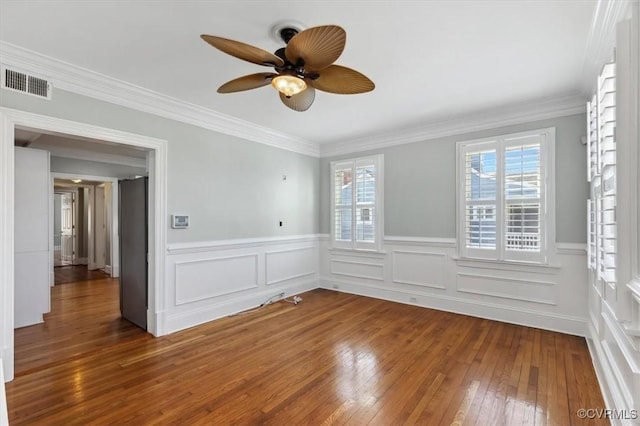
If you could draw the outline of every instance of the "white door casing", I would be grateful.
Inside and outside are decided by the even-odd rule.
[[[61,220],[61,260],[65,265],[73,264],[74,262],[76,247],[76,233],[75,216],[76,210],[75,206],[76,200],[76,193],[62,193]]]
[[[95,224],[94,231],[94,250],[95,261],[93,265],[94,269],[104,269],[106,265],[106,209],[105,190],[104,185],[97,185],[94,192],[95,196],[94,223]]]

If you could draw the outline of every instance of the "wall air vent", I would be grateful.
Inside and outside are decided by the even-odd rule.
[[[49,81],[40,77],[3,66],[1,71],[2,87],[3,88],[27,94],[41,98],[51,100],[51,85]]]

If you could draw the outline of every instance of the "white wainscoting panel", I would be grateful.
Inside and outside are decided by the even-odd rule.
[[[320,239],[320,285],[324,288],[495,320],[584,336],[589,322],[585,284],[587,280],[586,251],[572,247],[554,257],[554,263],[550,265],[537,265],[507,262],[464,260],[458,258],[455,244],[443,239],[400,237],[385,237],[381,252],[369,252],[338,250],[332,248],[329,239]]]
[[[315,234],[306,235],[194,242],[170,244],[167,249],[165,304],[160,320],[168,333],[177,331],[256,307],[268,301],[276,302],[282,293],[286,298],[318,287],[319,255],[318,250],[319,236]]]
[[[265,279],[266,285],[271,285],[294,279],[311,275],[317,273],[318,263],[317,254],[317,248],[312,246],[302,247],[276,251],[269,251],[265,253]]]
[[[392,253],[392,281],[396,283],[435,288],[446,289],[445,281],[446,253],[425,252],[402,250],[394,250]]]
[[[175,264],[175,275],[176,290],[175,303],[178,305],[229,294],[258,287],[258,254],[247,254],[243,255],[177,262]]]
[[[523,279],[507,278],[499,276],[464,273],[457,273],[457,278],[456,282],[458,291],[467,293],[504,298],[551,305],[556,305],[555,284],[552,282],[527,280]]]
[[[384,281],[384,266],[380,264],[358,260],[331,259],[331,273],[333,274],[379,281]]]

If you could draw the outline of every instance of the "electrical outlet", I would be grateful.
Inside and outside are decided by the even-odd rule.
[[[279,292],[279,297],[282,298],[286,297],[285,296],[285,292],[281,292],[280,294]]]
[[[410,299],[410,303],[418,303],[417,298],[415,297],[411,297]]]
[[[332,287],[334,289],[339,289],[339,285],[335,284],[333,284]]]

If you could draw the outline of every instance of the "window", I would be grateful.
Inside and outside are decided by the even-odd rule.
[[[549,244],[554,239],[549,237],[554,230],[554,214],[549,213],[553,187],[550,183],[553,175],[552,159],[555,129],[545,129],[537,131],[508,135],[487,139],[458,143],[459,204],[458,213],[458,238],[461,257],[513,261],[522,261],[546,263]]]
[[[382,207],[383,155],[331,162],[332,213],[331,218],[332,242],[334,247],[340,248],[378,250],[381,248],[382,226]]]

